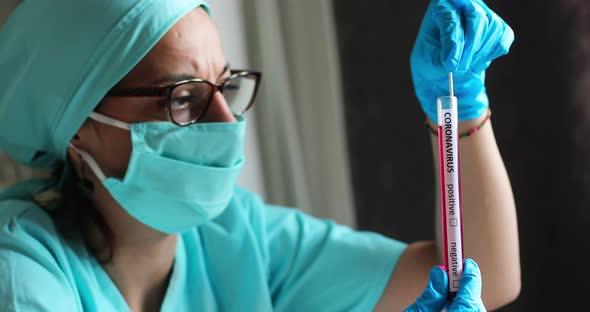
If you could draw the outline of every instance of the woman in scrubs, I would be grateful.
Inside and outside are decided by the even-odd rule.
[[[482,75],[492,60],[507,52],[512,40],[512,30],[481,1],[433,1],[427,10],[412,56],[412,76],[425,114],[433,121],[433,98],[440,91],[440,76],[456,70],[456,93],[463,102],[460,129],[474,134],[462,141],[464,231],[466,256],[475,260],[466,259],[460,291],[453,302],[447,302],[448,278],[440,267],[440,242],[403,243],[375,233],[357,231],[289,209],[262,202],[258,196],[234,184],[243,164],[243,140],[247,120],[244,114],[253,104],[262,73],[229,67],[207,4],[198,0],[24,1],[14,9],[0,31],[0,149],[24,165],[53,169],[54,177],[21,182],[0,192],[0,311],[400,311],[482,311],[497,308],[515,299],[521,286],[515,210],[510,186],[490,125],[484,126],[488,104]]]

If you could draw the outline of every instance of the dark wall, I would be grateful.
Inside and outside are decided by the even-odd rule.
[[[590,289],[590,274],[583,251],[590,246],[590,65],[590,0],[516,2],[489,0],[488,4],[512,26],[517,37],[509,54],[495,61],[488,71],[487,83],[497,140],[513,186],[519,221],[523,286],[519,299],[500,311],[564,311],[574,308],[586,307],[585,297]],[[404,1],[372,0],[363,2],[340,0],[333,2],[336,17],[342,67],[350,157],[359,224],[362,229],[373,230],[404,241],[434,238],[433,220],[434,179],[429,137],[423,125],[424,117],[412,88],[409,65],[410,52],[428,1]]]
[[[348,137],[359,224],[364,228],[375,230],[406,241],[421,239],[430,239],[434,237],[432,212],[434,184],[432,159],[428,134],[424,126],[424,116],[415,97],[410,79],[409,56],[425,5],[419,2],[372,0],[361,6],[356,1],[334,1],[343,77]]]

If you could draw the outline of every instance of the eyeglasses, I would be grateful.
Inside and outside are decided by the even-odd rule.
[[[119,97],[161,97],[165,99],[165,106],[171,121],[180,126],[185,126],[198,122],[206,113],[212,101],[213,95],[218,91],[223,94],[230,110],[234,116],[241,116],[253,105],[258,89],[261,76],[260,72],[244,70],[232,70],[229,77],[219,84],[216,84],[206,80],[200,79],[191,79],[180,81],[170,85],[165,86],[132,88],[120,89],[112,89],[105,95]]]

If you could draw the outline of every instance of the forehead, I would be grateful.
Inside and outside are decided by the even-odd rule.
[[[121,82],[122,86],[141,85],[159,80],[162,76],[179,75],[188,75],[201,78],[210,79],[219,75],[226,63],[218,32],[213,22],[204,9],[196,8],[179,20],[158,42],[150,51]]]

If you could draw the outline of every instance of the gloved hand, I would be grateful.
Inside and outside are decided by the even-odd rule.
[[[481,0],[431,0],[424,17],[411,55],[410,64],[415,91],[423,110],[431,121],[437,122],[436,98],[442,96],[449,95],[448,72],[453,72],[455,95],[458,99],[459,121],[477,118],[484,113],[489,105],[484,83],[485,77],[485,71],[493,60],[507,53],[514,39],[514,34],[511,28]]]
[[[475,262],[469,258],[464,261],[464,270],[460,282],[459,289],[454,300],[449,304],[446,299],[448,292],[448,277],[446,272],[440,267],[434,267],[430,272],[430,279],[426,288],[419,298],[411,305],[404,310],[406,312],[438,312],[444,309],[448,312],[467,312],[465,311],[475,312],[486,311],[481,298],[481,274],[479,268]]]

